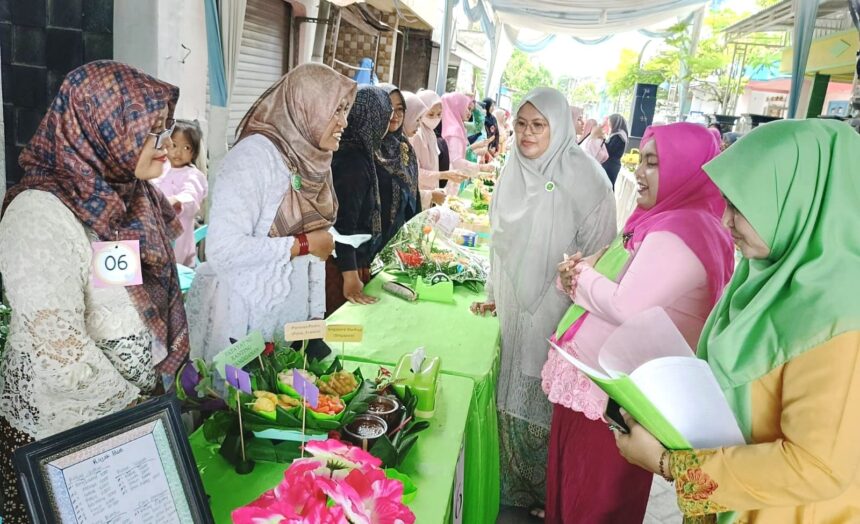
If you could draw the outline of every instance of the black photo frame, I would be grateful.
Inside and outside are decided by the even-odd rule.
[[[21,447],[15,451],[14,461],[17,468],[22,495],[34,524],[61,524],[92,520],[161,524],[186,523],[209,524],[214,521],[180,416],[179,404],[175,397],[166,395],[142,403],[136,406]]]

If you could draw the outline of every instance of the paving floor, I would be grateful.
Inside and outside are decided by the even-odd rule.
[[[677,507],[675,495],[671,486],[660,477],[655,476],[652,484],[652,488],[648,506],[643,524],[679,524],[683,521]],[[501,507],[497,524],[535,524],[541,521],[530,516],[525,509],[506,506]]]

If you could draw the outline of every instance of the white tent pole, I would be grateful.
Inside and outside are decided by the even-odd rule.
[[[453,11],[455,0],[446,0],[445,8],[445,12],[442,30],[441,45],[438,62],[438,69],[436,83],[436,90],[437,94],[441,95],[445,93],[449,58],[453,41],[454,27]]]
[[[806,116],[800,114],[800,99],[802,95],[806,69],[811,43],[813,38],[819,3],[819,0],[794,0],[792,7],[795,20],[792,37],[792,72],[791,85],[788,102],[788,118],[802,118]]]
[[[691,35],[690,47],[687,53],[682,56],[681,65],[681,82],[679,92],[680,96],[679,105],[679,119],[684,121],[684,116],[688,114],[690,109],[690,101],[688,101],[688,96],[690,81],[688,59],[695,55],[700,37],[705,10],[704,6],[695,13]]]

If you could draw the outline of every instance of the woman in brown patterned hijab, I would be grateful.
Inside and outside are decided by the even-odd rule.
[[[163,374],[174,374],[189,352],[188,331],[171,242],[182,228],[166,198],[147,181],[161,175],[167,157],[173,114],[180,90],[132,67],[112,61],[96,61],[75,69],[66,76],[54,101],[19,160],[26,176],[6,194],[0,225],[0,271],[3,275],[6,295],[13,311],[8,341],[0,359],[0,510],[4,524],[29,522],[18,489],[11,456],[17,447],[124,409],[157,389]],[[91,280],[94,264],[92,241],[138,240],[143,285],[96,287]]]
[[[304,64],[287,74],[258,99],[243,119],[236,132],[240,140],[253,134],[260,134],[272,141],[280,152],[290,172],[299,176],[301,181],[297,190],[288,192],[273,225],[272,236],[286,236],[331,227],[337,215],[337,200],[332,188],[331,162],[333,153],[332,144],[326,144],[325,130],[330,121],[324,116],[327,110],[338,105],[345,97],[350,105],[355,97],[357,84],[322,64]]]

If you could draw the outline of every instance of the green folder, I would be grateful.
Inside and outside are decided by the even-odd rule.
[[[585,374],[610,397],[613,399],[639,423],[643,426],[668,449],[677,450],[684,450],[693,449],[692,445],[673,427],[653,404],[641,391],[628,375],[622,374],[616,378],[610,378],[587,365],[566,352],[550,341],[551,346],[556,350],[567,360]]]
[[[643,426],[668,449],[677,450],[693,449],[692,445],[675,429],[644,395],[630,378],[626,375],[613,379],[603,379],[589,375],[590,379],[612,398]]]

